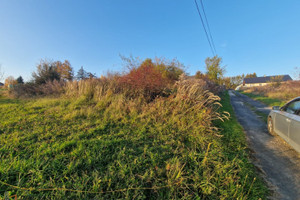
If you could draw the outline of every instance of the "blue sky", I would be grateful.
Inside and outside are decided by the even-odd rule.
[[[28,81],[40,59],[69,60],[76,71],[82,66],[88,71],[95,72],[98,76],[109,71],[119,71],[124,69],[119,55],[147,58],[159,57],[176,58],[187,66],[187,72],[193,74],[198,70],[205,71],[205,58],[212,55],[193,0],[80,0],[0,0],[0,64],[6,76],[11,75],[15,77],[21,75]],[[227,76],[231,76],[255,72],[259,75],[292,74],[294,67],[300,67],[300,0],[253,0],[249,1],[235,0],[203,0],[218,55],[223,58],[223,65],[226,65]]]

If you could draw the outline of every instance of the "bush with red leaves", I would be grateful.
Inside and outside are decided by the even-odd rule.
[[[119,78],[119,83],[124,87],[126,87],[131,90],[137,94],[141,94],[141,93],[146,97],[150,98],[151,99],[155,98],[155,96],[160,95],[167,86],[169,81],[168,78],[163,76],[162,72],[158,69],[156,67],[153,63],[151,59],[147,59],[137,68],[132,68],[129,73]]]

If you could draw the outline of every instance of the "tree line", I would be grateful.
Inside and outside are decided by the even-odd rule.
[[[74,70],[69,61],[67,59],[63,62],[59,61],[55,61],[41,60],[37,66],[36,71],[32,73],[32,80],[28,83],[34,84],[41,85],[47,82],[58,81],[68,81],[89,79],[96,78],[96,76],[94,73],[88,72],[82,67],[77,71],[76,75],[74,75]],[[257,77],[257,73],[244,74],[231,77],[225,77],[226,70],[226,66],[221,66],[222,62],[222,58],[217,56],[212,57],[208,57],[205,61],[206,68],[206,72],[197,71],[194,77],[198,79],[202,79],[213,82],[218,85],[222,85],[228,89],[234,89],[243,83],[244,78],[252,78]],[[24,84],[24,80],[21,76],[16,79],[10,76],[5,79],[5,87],[11,87],[18,84]],[[123,61],[127,62],[129,67],[135,66],[138,61],[130,58],[121,57]],[[174,71],[173,75],[180,72],[184,72],[179,68],[174,68],[170,69]],[[151,61],[146,59],[144,62],[144,65],[152,65]],[[3,71],[0,75],[3,77]],[[180,70],[177,73],[176,70]],[[157,68],[159,69],[159,64]]]
[[[63,62],[59,61],[55,61],[41,60],[39,64],[37,65],[36,72],[32,72],[32,80],[29,81],[29,83],[36,84],[40,85],[50,81],[64,81],[81,80],[91,78],[96,78],[96,75],[94,73],[88,72],[82,67],[79,69],[76,75],[74,75],[74,70],[69,61],[67,59]],[[24,84],[23,76],[19,76],[16,80],[13,76],[10,76],[5,79],[5,81],[4,85],[7,87],[12,87],[15,85],[20,84]]]
[[[204,73],[200,72],[202,71],[197,71],[195,75],[195,78],[209,80],[219,85],[223,85],[224,86],[228,89],[235,89],[235,88],[243,83],[244,78],[253,78],[258,76],[255,72],[253,73],[239,75],[231,77],[225,77],[226,70],[226,66],[221,66],[222,60],[222,58],[217,56],[211,57],[213,58],[208,57],[205,61],[206,67],[206,72]]]

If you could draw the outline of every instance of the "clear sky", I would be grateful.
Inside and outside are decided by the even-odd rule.
[[[40,59],[69,60],[76,72],[82,66],[88,71],[95,72],[98,76],[109,71],[118,71],[123,69],[122,62],[119,55],[147,58],[159,57],[176,58],[187,66],[187,72],[193,74],[198,70],[205,71],[205,58],[212,55],[193,0],[61,0],[0,0],[0,64],[6,76],[13,75],[16,79],[20,74],[28,81],[31,75]],[[294,67],[300,67],[300,0],[203,0],[218,55],[223,58],[223,65],[226,65],[227,76],[256,72],[259,75],[292,74]]]

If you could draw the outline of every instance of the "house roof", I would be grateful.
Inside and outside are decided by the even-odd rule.
[[[272,77],[277,77],[278,75],[277,74],[277,76],[266,76],[262,77],[248,78],[244,78],[244,82],[245,84],[258,83],[265,83],[270,82],[271,78]],[[278,76],[280,76],[284,77],[282,79],[282,81],[286,81],[293,80],[289,75],[280,75]]]
[[[0,86],[3,86],[4,84],[0,82]]]

